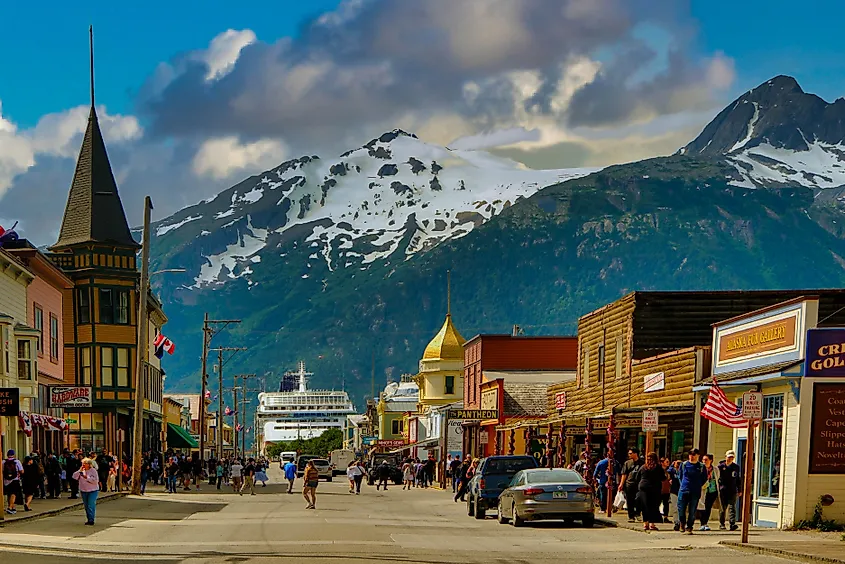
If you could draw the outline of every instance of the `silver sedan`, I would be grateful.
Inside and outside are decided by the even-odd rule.
[[[498,521],[503,524],[510,521],[514,526],[522,526],[529,520],[552,519],[576,519],[581,521],[585,527],[593,527],[595,520],[595,503],[593,490],[578,472],[565,469],[536,468],[523,470],[517,473],[500,496],[498,508]]]

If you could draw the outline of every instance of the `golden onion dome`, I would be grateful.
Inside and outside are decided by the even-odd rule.
[[[430,342],[427,346],[423,356],[423,360],[459,360],[463,361],[464,357],[463,346],[466,341],[460,334],[453,324],[450,314],[447,314],[445,321],[441,329]]]

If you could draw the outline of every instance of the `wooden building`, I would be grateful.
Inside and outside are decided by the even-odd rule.
[[[136,254],[140,247],[131,235],[107,153],[94,104],[93,73],[92,68],[91,107],[57,242],[50,249],[50,258],[73,283],[73,288],[64,291],[63,331],[64,335],[64,381],[79,390],[66,395],[68,401],[61,405],[77,422],[70,425],[70,448],[131,452],[134,396],[139,381],[136,372],[139,273],[136,263]],[[143,449],[159,450],[161,445],[161,400],[163,383],[160,369],[147,365],[144,371],[147,376],[141,383],[146,392]],[[149,303],[152,334],[167,320],[158,301],[152,298]]]
[[[545,437],[548,449],[557,452],[557,463],[569,463],[589,446],[594,460],[603,456],[607,446],[606,429],[613,414],[615,433],[614,451],[621,460],[628,448],[635,447],[675,458],[692,446],[696,426],[694,383],[710,373],[712,330],[713,323],[800,296],[808,291],[633,292],[580,318],[578,325],[578,365],[576,381],[549,386],[547,398],[549,416],[544,424],[526,430],[527,435]],[[810,292],[821,296],[821,310],[845,320],[845,290],[820,290]],[[659,430],[652,435],[653,445],[646,445],[646,434],[642,432],[643,411],[650,408],[656,410],[659,417]]]

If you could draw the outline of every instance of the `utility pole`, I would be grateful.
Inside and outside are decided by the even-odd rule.
[[[150,214],[153,207],[150,196],[146,196],[144,204],[144,216],[142,242],[142,259],[140,283],[140,309],[138,317],[138,332],[137,337],[134,420],[132,471],[132,495],[141,495],[141,482],[143,427],[144,393],[146,378],[149,324],[147,306],[149,287]]]
[[[218,362],[217,366],[218,378],[218,409],[216,421],[217,434],[216,432],[218,459],[222,456],[223,450],[223,424],[224,389],[223,382],[223,366],[237,354],[237,352],[247,350],[247,347],[218,347],[210,350],[218,352]],[[240,320],[209,320],[208,323],[222,323],[224,326],[233,323],[240,323]],[[234,354],[224,361],[223,353],[230,351]],[[237,410],[237,404],[233,407]]]
[[[238,377],[237,374],[234,378],[235,385],[233,387],[234,422],[233,431],[234,431],[233,438],[233,448],[236,459],[238,455],[238,448],[239,444],[238,435],[238,392],[239,386],[237,385],[238,381]]]
[[[209,330],[208,323],[209,319],[208,312],[205,311],[203,325],[203,343],[201,365],[201,387],[200,412],[199,416],[200,424],[200,459],[205,461],[206,415],[206,393],[208,388],[207,367],[207,359],[209,343]]]

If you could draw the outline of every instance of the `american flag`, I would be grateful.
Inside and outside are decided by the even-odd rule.
[[[746,428],[748,421],[741,416],[741,408],[727,398],[723,391],[714,380],[707,400],[700,413],[705,418],[720,425],[731,428]]]

